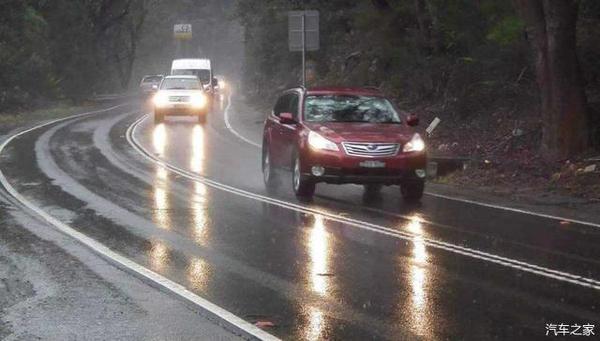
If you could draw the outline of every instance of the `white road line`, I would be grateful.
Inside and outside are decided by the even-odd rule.
[[[425,194],[436,197],[451,200],[472,204],[490,208],[498,209],[508,211],[525,214],[556,220],[566,221],[569,222],[588,226],[600,228],[600,224],[591,222],[574,219],[558,216],[552,215],[521,209],[480,202],[472,200],[430,192],[425,192]]]
[[[224,118],[225,124],[228,130],[234,134],[236,136],[245,142],[258,148],[261,148],[261,145],[250,140],[239,133],[233,128],[229,120],[229,110],[231,106],[231,91],[228,96],[228,103],[224,111]]]
[[[9,183],[1,169],[0,170],[0,182],[10,195],[26,207],[40,216],[43,220],[57,228],[58,230],[80,242],[101,256],[138,277],[178,296],[182,299],[193,304],[201,309],[206,311],[242,332],[247,337],[257,338],[261,340],[280,340],[274,336],[249,323],[237,316],[188,290],[183,286],[168,279],[144,267],[113,251],[109,248],[55,218],[30,202],[24,197]],[[18,137],[40,128],[66,120],[108,111],[124,105],[119,105],[107,109],[89,112],[58,119],[35,126],[11,136],[0,145],[0,154],[11,141]]]
[[[485,207],[508,211],[518,213],[536,216],[544,218],[574,223],[593,227],[600,228],[600,223],[596,223],[548,214],[541,213],[533,211],[498,205],[471,200],[458,197],[435,193],[427,191],[424,194],[435,197],[477,205]],[[228,111],[231,100],[231,93],[228,100],[229,103],[224,115],[226,126],[230,132],[237,136],[244,141],[256,147],[260,148],[262,146],[244,137],[232,127],[229,121],[229,115]]]
[[[136,129],[149,115],[143,115],[129,127],[126,133],[126,138],[134,149],[151,162],[159,165],[170,171],[193,181],[197,181],[214,188],[254,200],[263,202],[298,212],[310,214],[318,214],[330,220],[358,228],[413,242],[418,238],[419,242],[431,247],[477,259],[545,277],[594,289],[600,291],[600,281],[593,279],[517,260],[450,243],[432,239],[359,220],[335,214],[306,206],[269,197],[224,184],[185,170],[158,158],[140,144],[136,137]]]

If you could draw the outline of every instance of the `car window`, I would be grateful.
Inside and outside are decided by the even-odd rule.
[[[210,70],[206,69],[176,69],[172,70],[172,75],[194,75],[198,77],[202,82],[202,83],[207,84],[209,83],[211,78],[210,77],[211,73]]]
[[[201,85],[198,79],[192,78],[166,78],[161,84],[160,89],[167,90],[171,89],[172,90],[180,89],[191,90],[195,90],[202,89]]]
[[[372,96],[332,95],[311,95],[306,98],[304,108],[304,120],[311,122],[355,122],[378,123],[400,123],[401,121],[398,114],[389,101],[384,98]]]
[[[162,80],[162,77],[158,76],[148,76],[150,77],[145,77],[142,82],[146,83],[150,83],[150,82],[154,83],[159,82]]]
[[[298,115],[299,95],[294,93],[289,95],[289,99],[288,112],[292,113],[294,119],[297,120],[298,116]]]
[[[279,115],[283,112],[287,112],[289,109],[290,96],[289,94],[285,94],[278,99],[274,108],[273,113],[275,116],[279,117]]]

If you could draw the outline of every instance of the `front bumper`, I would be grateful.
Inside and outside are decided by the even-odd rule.
[[[350,183],[359,184],[374,184],[395,185],[405,183],[411,181],[424,181],[427,157],[425,152],[405,153],[401,153],[393,157],[373,158],[359,157],[346,155],[343,151],[337,152],[317,152],[310,150],[304,155],[301,172],[304,176],[314,182],[321,182],[335,184],[346,184]],[[385,166],[380,168],[370,168],[360,165],[365,161],[377,161],[385,163]],[[324,173],[318,176],[313,174],[312,170],[313,166],[318,166],[323,167]]]

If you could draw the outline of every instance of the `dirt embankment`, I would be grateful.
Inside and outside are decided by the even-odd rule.
[[[464,117],[448,112],[440,105],[429,105],[411,109],[419,115],[424,129],[435,117],[439,117],[442,121],[429,138],[428,142],[431,155],[470,158],[464,170],[436,179],[437,182],[483,189],[497,193],[533,196],[537,195],[541,197],[555,195],[565,196],[600,202],[600,151],[592,150],[573,159],[551,162],[542,159],[539,152],[541,133],[541,122],[534,106],[519,110],[508,108],[498,108],[486,113]]]

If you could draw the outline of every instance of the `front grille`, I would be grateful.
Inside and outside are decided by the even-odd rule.
[[[355,156],[370,157],[382,157],[393,156],[397,154],[400,146],[398,143],[371,143],[349,142],[343,142],[342,145],[347,155]]]
[[[188,96],[169,96],[169,102],[188,102],[190,101],[190,97]]]

